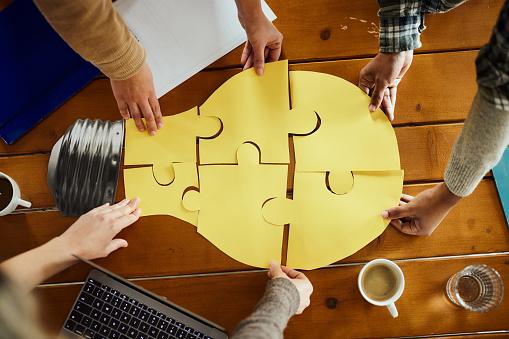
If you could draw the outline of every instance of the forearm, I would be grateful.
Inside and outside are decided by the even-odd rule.
[[[268,281],[265,293],[253,313],[239,324],[232,339],[243,339],[247,338],[252,339],[277,339],[283,337],[283,332],[291,316],[295,314],[299,304],[299,294],[292,282],[287,279],[281,278]]]
[[[244,27],[251,21],[258,20],[259,18],[264,16],[261,6],[261,0],[235,0],[237,7],[239,20]]]
[[[445,174],[445,182],[449,190],[457,196],[462,197],[470,195],[486,173],[498,162],[509,142],[509,111],[504,111],[499,109],[490,103],[487,98],[490,94],[484,88],[480,87],[460,135],[453,149],[452,155]]]
[[[0,269],[15,283],[23,290],[29,291],[52,276],[62,271],[76,262],[70,252],[65,248],[59,236],[38,247],[11,258],[0,264]]]
[[[35,0],[35,2],[48,21],[57,32],[77,53],[100,69],[107,76],[116,80],[127,79],[136,73],[141,67],[145,59],[145,54],[143,49],[129,31],[122,19],[114,9],[110,0],[82,0],[78,1],[60,0]]]

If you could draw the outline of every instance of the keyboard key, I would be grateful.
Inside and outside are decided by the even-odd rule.
[[[95,308],[99,310],[101,310],[104,304],[104,302],[103,301],[99,299],[95,299],[94,303],[91,305]]]
[[[147,310],[148,308],[148,306],[144,304],[141,304],[139,307],[143,310]]]
[[[158,329],[152,326],[151,326],[148,333],[149,335],[155,338],[158,335],[159,331]]]
[[[116,307],[120,307],[122,301],[119,297],[115,296],[116,297],[113,297],[111,304],[112,302],[112,306],[113,305]]]
[[[142,333],[148,333],[148,331],[150,327],[151,326],[144,322],[141,322],[141,323],[138,328]]]
[[[99,286],[99,288],[102,284],[96,280],[91,278],[90,279],[89,277],[88,282],[96,286]]]
[[[82,292],[79,297],[79,300],[86,304],[91,305],[92,305],[93,301],[94,301],[94,297],[91,295],[87,293]]]
[[[95,331],[96,331],[96,332],[100,330],[101,326],[101,323],[97,322],[98,321],[93,321],[93,322],[90,328]]]
[[[186,338],[187,339],[197,339],[197,337],[193,334],[191,334],[189,333]]]
[[[158,318],[154,315],[151,315],[149,318],[148,323],[154,326],[156,326],[158,322]]]
[[[112,318],[109,323],[109,326],[114,329],[117,329],[119,325],[120,324],[118,320],[114,318]]]
[[[130,309],[129,313],[133,316],[138,316],[138,314],[139,314],[141,310],[138,307],[134,306]]]
[[[136,329],[130,328],[127,334],[130,338],[136,338],[138,334],[138,331]]]
[[[165,320],[166,317],[165,314],[161,313],[162,312],[157,312],[156,316],[164,320]]]
[[[73,310],[70,315],[70,319],[71,319],[78,323],[82,320],[83,316],[82,314],[74,310]]]
[[[78,334],[79,335],[83,335],[85,330],[85,327],[82,325],[78,325],[80,324],[76,325],[75,330],[74,328],[74,333]]]
[[[122,314],[122,313],[119,309],[115,308],[114,308],[111,314],[112,316],[113,317],[117,319],[121,319],[120,318]]]
[[[111,330],[105,325],[103,325],[100,330],[99,333],[105,336],[108,336]]]
[[[149,307],[147,310],[149,313],[155,314],[158,312],[152,308]]]
[[[104,292],[100,287],[96,287],[94,290],[93,295],[98,298],[101,298]]]
[[[130,303],[136,306],[138,305],[138,301],[137,300],[133,298],[129,298],[129,303]]]
[[[121,304],[120,309],[124,311],[124,312],[128,312],[129,311],[131,306],[127,301],[123,301]]]
[[[178,329],[176,334],[175,336],[180,339],[182,339],[186,337],[187,333],[188,332],[186,332],[182,329]]]
[[[105,314],[102,314],[101,319],[100,321],[104,324],[106,324],[110,321],[111,317]]]
[[[121,295],[119,297],[123,300],[128,300],[129,299],[127,295],[123,294],[119,294]]]
[[[121,321],[125,323],[129,323],[129,322],[131,318],[132,317],[128,314],[124,312],[120,318]]]
[[[183,329],[187,332],[188,332],[192,333],[193,329],[190,327],[187,326]]]
[[[178,328],[176,326],[172,325],[170,325],[167,331],[169,333],[174,336],[176,335]]]
[[[160,332],[157,338],[158,339],[167,339],[169,338],[169,334],[168,334],[164,332]]]
[[[112,306],[108,304],[104,304],[103,308],[102,306],[102,311],[107,314],[111,314],[113,308]]]
[[[112,339],[118,339],[120,337],[120,333],[116,331],[114,331],[112,330],[109,335],[109,338]]]
[[[120,294],[121,293],[117,290],[112,288],[110,292],[113,296],[119,296]]]
[[[67,320],[67,322],[65,324],[65,328],[71,331],[73,331],[75,326],[76,326],[76,323],[72,320]]]
[[[148,339],[148,335],[147,335],[143,333],[139,333],[136,339]]]
[[[169,323],[167,321],[160,319],[162,320],[159,320],[157,327],[161,330],[166,331],[167,327],[168,329]]]
[[[93,339],[106,339],[104,336],[98,333],[95,334]]]
[[[94,289],[94,286],[92,284],[88,283],[86,284],[85,285],[83,291],[84,291],[88,293],[92,293]]]
[[[89,306],[83,303],[78,301],[75,306],[74,309],[86,315],[90,315],[92,308]]]
[[[86,330],[85,331],[85,332],[83,336],[88,339],[92,339],[94,337],[95,333],[96,332],[91,331],[93,330],[88,329]]]
[[[118,331],[121,333],[126,334],[129,328],[129,326],[125,324],[123,324],[121,323],[118,328]]]
[[[81,324],[85,326],[85,327],[89,327],[92,322],[92,319],[86,316],[85,315],[81,321]]]
[[[130,326],[136,329],[137,329],[140,324],[141,321],[138,319],[133,317],[129,323]]]
[[[149,313],[145,311],[141,311],[139,316],[139,320],[140,319],[144,321],[148,321],[149,315]]]
[[[100,319],[102,314],[101,312],[97,310],[93,310],[90,315],[92,319],[98,320]]]
[[[111,294],[107,292],[108,293],[104,293],[102,297],[102,300],[105,302],[110,302],[113,298],[112,294]]]
[[[186,327],[185,326],[183,323],[179,322],[175,322],[175,326],[182,328]]]

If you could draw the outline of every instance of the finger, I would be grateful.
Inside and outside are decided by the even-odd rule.
[[[283,272],[280,264],[276,263],[275,261],[271,261],[269,266],[269,270],[268,274],[271,279],[277,278],[280,277],[284,277],[286,276]]]
[[[387,87],[383,81],[376,81],[374,89],[371,98],[371,102],[369,106],[369,110],[372,112],[379,108],[382,102],[385,90]]]
[[[260,76],[263,75],[264,70],[265,52],[265,45],[263,44],[258,44],[254,46],[253,47],[253,62],[256,73]]]
[[[301,279],[305,278],[307,279],[305,275],[303,273],[287,267],[286,266],[282,266],[282,269],[285,274],[292,279]]]
[[[382,212],[382,217],[386,219],[397,219],[405,217],[411,217],[413,211],[412,206],[409,205],[411,204],[406,204],[406,205],[394,207]]]
[[[381,106],[382,111],[385,112],[390,121],[394,120],[393,119],[393,108],[392,103],[390,97],[390,92],[389,88],[387,88],[384,93],[384,95]]]
[[[241,65],[245,65],[252,50],[251,45],[249,42],[250,41],[246,41],[241,57]]]
[[[106,251],[107,255],[108,255],[117,250],[120,248],[124,248],[128,246],[128,242],[126,240],[116,238],[118,239],[113,239],[110,243],[106,248]]]
[[[125,120],[129,119],[130,116],[128,106],[126,102],[122,101],[118,101],[117,103],[119,111],[121,115]]]
[[[156,121],[151,107],[147,98],[147,101],[142,102],[139,104],[141,109],[150,135],[154,136],[156,134],[157,130]]]
[[[399,229],[402,233],[410,235],[418,235],[418,231],[416,228],[412,227],[412,223],[411,222],[412,221],[402,222]]]
[[[365,85],[360,82],[359,82],[358,86],[364,93],[365,91],[365,94],[369,95],[370,88],[369,87]]]
[[[141,118],[142,118],[138,105],[135,103],[130,103],[129,105],[129,109],[130,115],[134,120],[136,126],[139,131],[141,132],[145,131],[145,127],[144,123]]]
[[[129,214],[133,212],[137,207],[139,203],[139,199],[135,197],[135,199],[129,201],[128,204],[112,209],[107,215],[108,217],[112,219],[116,219]]]
[[[279,59],[281,55],[282,47],[281,49],[281,44],[276,45],[278,46],[270,46],[269,49],[268,61],[270,62],[279,60]]]
[[[243,68],[243,70],[245,70],[251,68],[253,65],[253,53],[251,53],[248,57],[248,58]]]
[[[408,203],[409,202],[416,198],[415,197],[407,194],[402,193],[401,196],[401,200],[402,200]]]
[[[126,198],[121,201],[111,206],[112,211],[114,209],[115,209],[126,206],[128,203],[129,205],[130,199],[129,199]]]
[[[393,85],[395,86],[389,88],[390,93],[390,97],[393,109],[393,111],[396,105],[397,93],[397,85]]]
[[[157,97],[153,96],[149,98],[149,103],[153,111],[156,122],[157,128],[160,129],[164,126],[164,121],[160,107],[159,101],[158,101]]]
[[[141,214],[141,209],[137,208],[131,213],[123,216],[117,219],[114,226],[116,234],[120,233],[122,230],[136,222],[139,218]]]

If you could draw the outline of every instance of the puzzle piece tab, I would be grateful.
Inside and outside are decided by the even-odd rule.
[[[199,143],[200,164],[236,164],[236,150],[243,142],[252,142],[258,146],[261,151],[261,163],[270,163],[287,164],[290,160],[288,145],[288,134],[297,134],[302,135],[310,133],[316,128],[318,121],[316,113],[312,110],[308,110],[302,105],[295,109],[290,110],[288,84],[288,61],[266,63],[264,76],[257,76],[254,69],[249,69],[234,76],[227,81],[216,90],[199,109],[201,116],[216,116],[222,121],[223,129],[220,135],[213,139],[207,140],[202,139]]]
[[[295,172],[293,200],[279,197],[267,201],[262,208],[262,214],[267,221],[277,225],[290,224],[287,257],[287,266],[304,269],[313,269],[325,266],[351,255],[377,237],[383,232],[389,222],[381,217],[382,210],[398,205],[403,183],[403,171],[392,171],[388,172],[353,172],[353,187],[347,194],[337,195],[329,191],[326,186],[326,172]],[[333,187],[338,185],[331,183]]]
[[[162,185],[167,185],[173,181],[174,175],[172,164],[183,162],[197,162],[196,149],[196,142],[198,137],[212,137],[220,131],[221,127],[221,123],[219,119],[211,117],[200,117],[198,114],[198,108],[196,107],[187,111],[174,115],[163,117],[164,127],[153,136],[138,131],[132,119],[126,121],[125,154],[124,165],[153,165],[153,176],[158,183]]]
[[[198,221],[198,232],[211,242],[222,251],[236,260],[248,265],[266,268],[271,260],[281,261],[283,234],[283,227],[276,226],[265,221],[261,212],[263,203],[272,196],[285,196],[288,165],[267,165],[259,164],[259,150],[249,142],[240,146],[237,152],[238,165],[205,165],[199,166],[200,192],[188,191],[184,196],[184,206],[192,210],[199,210]]]
[[[296,171],[328,171],[332,169],[344,171],[379,171],[400,169],[400,162],[397,142],[393,128],[387,118],[380,109],[370,114],[368,107],[370,98],[353,84],[341,78],[327,74],[305,71],[290,71],[290,86],[292,105],[295,109],[312,108],[317,112],[320,118],[320,128],[309,136],[297,136],[293,138],[295,149]]]
[[[139,197],[140,201],[141,216],[156,215],[171,215],[197,226],[197,221],[198,213],[194,211],[190,211],[184,208],[182,202],[182,197],[185,190],[191,186],[198,187],[198,177],[196,163],[176,163],[171,166],[175,173],[175,178],[169,185],[165,186],[159,185],[154,179],[151,167],[145,167],[124,169],[124,181],[126,197],[130,198]]]

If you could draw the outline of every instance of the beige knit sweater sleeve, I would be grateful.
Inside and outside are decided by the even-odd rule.
[[[129,78],[139,70],[145,61],[145,54],[144,50],[128,29],[120,16],[113,7],[110,0],[35,0],[36,4],[47,20],[59,35],[79,54],[85,59],[93,64],[111,79],[122,80]]]

